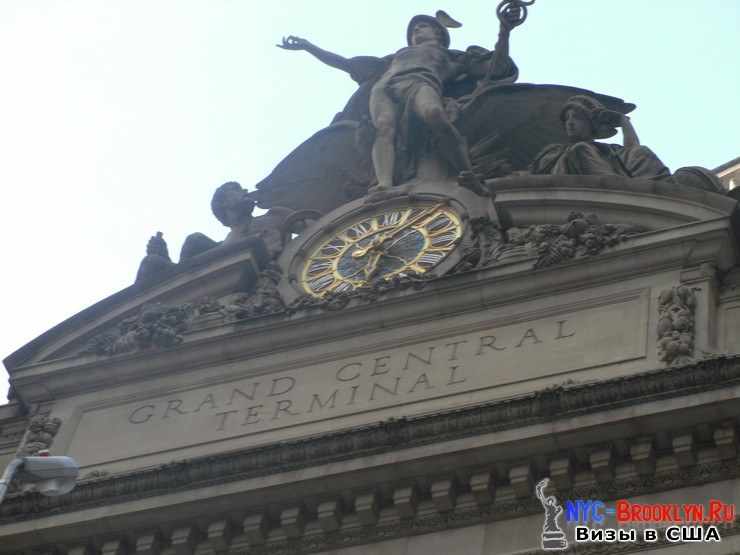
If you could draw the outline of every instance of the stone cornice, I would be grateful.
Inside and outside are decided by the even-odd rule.
[[[404,419],[391,420],[358,428],[254,448],[232,453],[171,463],[156,468],[84,481],[70,494],[54,498],[27,495],[11,497],[0,507],[0,521],[24,520],[52,512],[58,513],[159,495],[185,489],[190,490],[207,485],[273,474],[416,446],[430,444],[584,414],[727,387],[740,382],[740,357],[723,356],[702,360],[690,365],[669,368],[592,383],[564,385],[513,398],[450,411]]]

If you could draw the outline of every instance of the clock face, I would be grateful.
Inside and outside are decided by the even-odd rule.
[[[463,226],[457,213],[445,204],[422,204],[383,209],[371,214],[365,214],[356,218],[330,237],[311,249],[301,271],[301,286],[307,293],[320,298],[330,292],[344,293],[378,279],[413,273],[422,274],[433,268],[453,251],[463,234]]]

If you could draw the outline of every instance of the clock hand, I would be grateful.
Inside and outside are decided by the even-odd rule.
[[[386,250],[386,251],[394,246],[405,238],[412,234],[414,230],[407,230],[406,229],[407,233],[401,236],[383,249]]]
[[[365,279],[369,280],[377,270],[380,259],[384,254],[381,252],[372,253],[371,257],[367,265],[364,266],[365,274]]]
[[[407,260],[399,256],[393,255],[386,253],[382,253],[382,256],[389,258],[395,259],[401,261],[404,265],[409,264]]]
[[[392,239],[397,236],[403,231],[417,224],[427,218],[444,205],[444,203],[438,203],[427,210],[423,211],[412,219],[399,228],[395,230],[387,237],[385,237],[383,241],[387,240]]]
[[[369,252],[373,250],[385,240],[385,234],[381,234],[372,238],[368,244],[364,247],[359,247],[350,255],[354,258],[360,258],[364,256]]]
[[[364,256],[369,252],[379,247],[386,241],[395,237],[401,232],[418,223],[433,213],[444,204],[440,203],[426,210],[423,211],[412,219],[397,229],[393,229],[390,233],[382,233],[377,235],[364,247],[360,247],[352,253],[352,258],[360,258]]]

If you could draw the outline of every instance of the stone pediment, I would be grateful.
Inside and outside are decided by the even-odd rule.
[[[209,251],[176,266],[177,270],[165,280],[152,284],[134,284],[85,309],[44,333],[6,358],[4,364],[11,374],[16,367],[37,364],[49,360],[73,357],[86,350],[88,340],[115,327],[122,321],[134,319],[148,306],[178,306],[194,301],[222,296],[238,290],[248,290],[253,287],[260,269],[267,263],[267,254],[263,241],[256,237],[241,242]]]
[[[515,298],[536,295],[609,277],[709,262],[724,270],[734,264],[736,201],[729,197],[681,185],[613,176],[518,176],[489,180],[486,185],[496,192],[496,205],[507,212],[513,221],[506,240],[491,237],[475,218],[469,219],[459,263],[442,274],[420,279],[401,278],[358,289],[350,295],[329,296],[321,299],[281,295],[290,276],[290,253],[300,254],[301,249],[288,244],[277,266],[269,263],[259,239],[209,251],[192,259],[166,280],[147,286],[131,286],[68,319],[5,359],[21,398],[44,398],[51,391],[73,391],[81,387],[97,387],[114,378],[123,381],[155,372],[170,372],[182,368],[208,364],[219,359],[225,349],[235,357],[253,356],[326,339],[358,335],[404,322],[423,321],[435,315],[475,309]],[[339,212],[345,213],[363,207],[363,200],[354,201],[310,224],[299,237],[310,238],[331,227]],[[451,305],[442,299],[441,293],[467,290],[473,282],[492,284],[492,290],[465,303],[458,299]],[[384,315],[372,309],[377,302],[387,302],[392,309]],[[414,196],[413,186],[405,193]]]

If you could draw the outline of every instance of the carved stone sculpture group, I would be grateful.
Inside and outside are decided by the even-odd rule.
[[[435,277],[433,272],[382,279],[347,293],[285,301],[278,286],[285,270],[275,263],[286,245],[308,225],[349,201],[364,195],[368,203],[381,203],[403,194],[405,185],[421,181],[444,181],[449,188],[464,187],[481,196],[481,203],[495,203],[496,181],[499,177],[535,175],[613,175],[638,180],[655,180],[672,187],[691,187],[726,194],[716,177],[701,167],[682,168],[672,174],[654,152],[642,144],[628,114],[635,106],[617,98],[568,86],[517,84],[518,68],[509,55],[511,31],[523,23],[534,0],[503,0],[498,6],[498,38],[492,51],[475,45],[463,51],[450,49],[450,30],[461,25],[445,12],[412,17],[406,28],[406,46],[387,56],[342,57],[294,35],[285,38],[276,46],[288,51],[306,51],[324,64],[347,73],[359,87],[330,125],[302,144],[250,193],[235,181],[218,186],[211,201],[212,214],[230,231],[220,243],[198,232],[186,237],[177,264],[171,260],[161,232],[150,238],[136,278],[136,286],[144,289],[168,279],[207,253],[232,252],[252,237],[263,240],[270,261],[250,287],[233,291],[228,296],[175,306],[149,305],[137,315],[121,321],[114,330],[90,339],[88,353],[111,355],[147,348],[177,346],[184,330],[207,321],[233,321],[311,309],[339,309],[351,302],[371,302],[389,291],[410,287],[419,288]],[[498,221],[477,217],[466,223],[470,239],[459,246],[463,254],[448,274],[474,271],[517,259],[533,259],[536,269],[599,254],[646,230],[628,223],[601,221],[598,215],[573,212],[563,222],[521,226],[496,207]],[[693,292],[676,287],[660,296],[659,357],[668,364],[680,364],[693,354]],[[622,131],[623,145],[600,142],[618,132]],[[256,207],[268,210],[260,215],[253,214]]]

